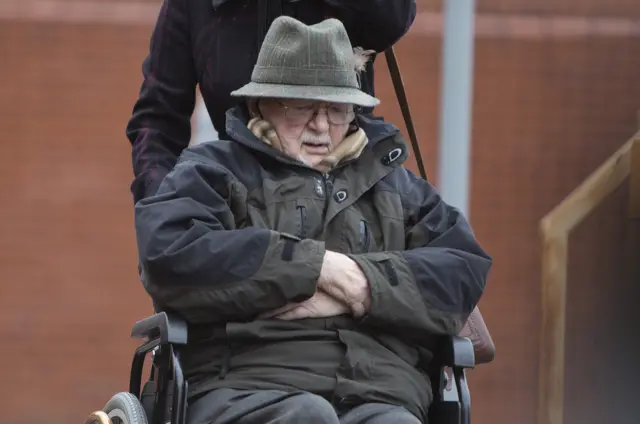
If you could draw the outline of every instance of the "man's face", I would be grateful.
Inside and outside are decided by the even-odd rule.
[[[263,119],[272,124],[282,145],[285,154],[298,159],[311,167],[315,167],[343,141],[347,133],[349,126],[355,115],[353,105],[347,104],[318,102],[298,100],[285,100],[268,99],[259,101],[259,108]]]

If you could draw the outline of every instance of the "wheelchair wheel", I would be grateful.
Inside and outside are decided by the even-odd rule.
[[[148,424],[145,413],[139,400],[129,392],[120,392],[113,396],[107,403],[102,411],[97,411],[91,414],[85,422],[85,424]]]

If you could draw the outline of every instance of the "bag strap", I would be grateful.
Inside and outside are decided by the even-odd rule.
[[[466,322],[460,336],[469,338],[474,346],[475,364],[487,363],[493,361],[495,354],[495,346],[485,322],[477,305]],[[394,87],[403,115],[416,158],[417,164],[421,175],[426,181],[427,178],[410,112],[406,95],[403,84],[399,67],[393,47],[385,51],[385,54]],[[451,371],[447,366],[447,372],[449,376],[451,375]],[[449,377],[447,388],[453,379]]]
[[[423,179],[428,180],[417,139],[416,132],[413,123],[407,98],[398,63],[393,46],[385,50],[385,56],[394,88],[405,123],[415,156],[420,175]]]

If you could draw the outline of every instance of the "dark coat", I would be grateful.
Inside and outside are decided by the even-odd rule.
[[[164,0],[150,43],[150,53],[142,65],[144,80],[126,132],[132,144],[132,157],[135,178],[131,187],[135,201],[154,193],[163,178],[175,164],[178,156],[190,141],[190,118],[194,109],[197,83],[220,139],[226,139],[224,113],[235,103],[229,93],[249,82],[263,36],[270,21],[280,14],[292,16],[308,24],[320,22],[328,16],[336,17],[344,23],[353,45],[382,52],[392,45],[407,32],[415,17],[416,11],[416,0],[268,0],[269,9],[266,16],[258,10],[258,0]],[[370,63],[362,82],[363,90],[373,95],[373,67]]]
[[[362,155],[325,175],[295,161],[257,139],[246,127],[247,117],[240,107],[228,113],[227,132],[233,139],[208,142],[187,148],[154,196],[142,200],[135,206],[135,222],[144,286],[159,308],[180,314],[190,325],[190,340],[182,358],[192,396],[217,388],[303,390],[323,396],[342,408],[368,402],[380,402],[401,405],[425,420],[431,397],[429,380],[421,368],[428,362],[436,335],[457,335],[481,297],[492,261],[476,241],[473,232],[459,211],[445,203],[429,183],[402,167],[409,151],[398,129],[393,125],[359,116],[358,123],[370,139]],[[362,269],[369,282],[372,296],[371,309],[362,321],[346,315],[331,318],[290,321],[256,319],[259,314],[314,295],[324,255],[327,249],[348,254]]]

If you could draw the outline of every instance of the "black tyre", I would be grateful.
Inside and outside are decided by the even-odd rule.
[[[127,392],[121,392],[114,395],[106,404],[103,410],[108,416],[112,424],[148,424],[144,410],[139,400],[133,395]]]

